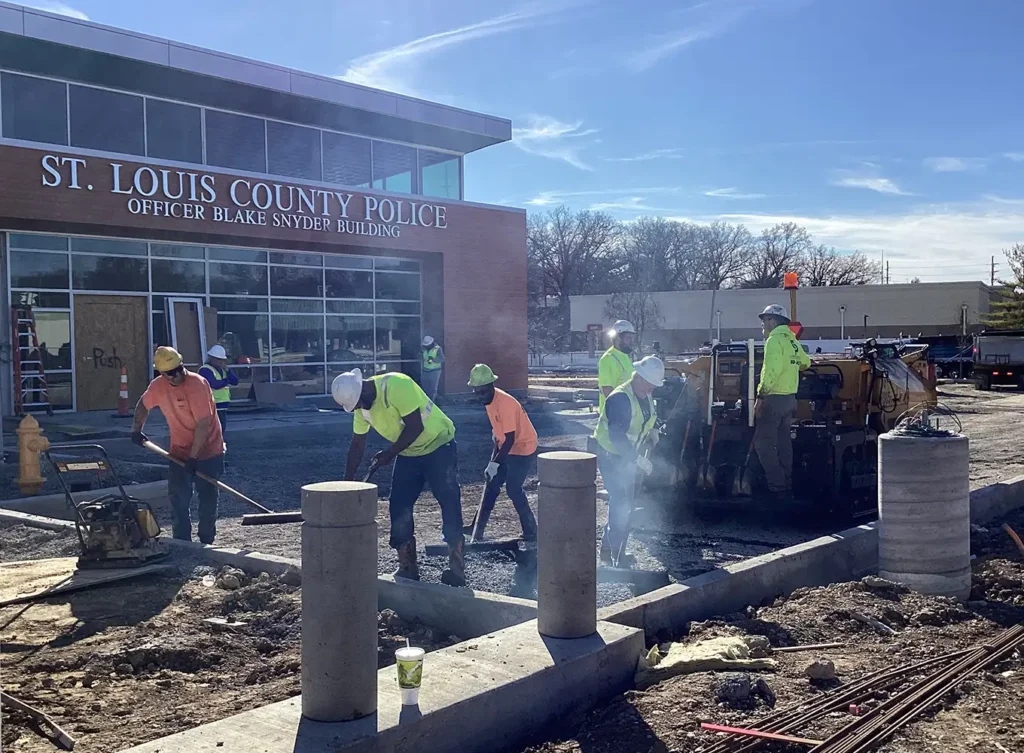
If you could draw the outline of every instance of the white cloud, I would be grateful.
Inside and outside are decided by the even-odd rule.
[[[662,37],[653,45],[630,56],[626,62],[627,67],[634,72],[642,72],[651,68],[664,58],[674,54],[695,42],[715,36],[723,31],[728,24],[718,23],[699,27],[691,28],[670,36]]]
[[[530,115],[523,119],[524,125],[513,126],[513,143],[523,151],[532,154],[562,161],[581,170],[593,170],[580,154],[584,150],[598,141],[587,137],[597,133],[597,129],[583,127],[582,121],[566,122],[544,115]]]
[[[575,191],[542,191],[523,203],[530,206],[550,206],[565,203],[571,199],[579,197],[602,197],[639,196],[655,194],[666,194],[677,193],[680,189],[676,186],[663,186],[657,187],[602,189]]]
[[[41,0],[28,0],[27,2],[23,1],[22,4],[28,7],[73,18],[79,20],[87,21],[89,18],[85,12],[59,1]]]
[[[664,159],[670,159],[674,160],[683,158],[682,149],[678,148],[661,148],[635,155],[622,157],[603,157],[604,161],[615,162],[637,162],[650,161]]]
[[[958,172],[980,170],[984,168],[987,163],[986,159],[980,158],[936,157],[923,159],[924,166],[934,172]]]
[[[850,188],[861,188],[884,194],[897,195],[913,195],[901,189],[893,180],[878,175],[879,165],[865,161],[860,170],[838,170],[834,172],[831,182],[831,185]]]
[[[409,73],[414,73],[422,58],[466,42],[522,29],[538,23],[543,18],[565,9],[563,4],[557,7],[545,8],[539,5],[529,6],[521,10],[492,17],[479,22],[421,37],[397,46],[357,58],[351,62],[345,72],[337,77],[353,83],[400,93],[414,94],[414,84],[408,79]]]
[[[757,199],[766,198],[766,194],[760,193],[741,193],[733,186],[728,188],[723,188],[715,189],[704,192],[704,195],[710,197],[732,199]]]
[[[1007,152],[1002,155],[1011,161],[1018,162],[1024,162],[1024,152]]]

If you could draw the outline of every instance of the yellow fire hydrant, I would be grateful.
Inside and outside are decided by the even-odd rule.
[[[31,415],[26,415],[16,431],[18,438],[19,464],[19,474],[16,482],[24,495],[30,496],[39,494],[45,481],[41,474],[40,459],[40,454],[49,449],[50,445],[48,438],[42,436],[42,430],[37,420]]]

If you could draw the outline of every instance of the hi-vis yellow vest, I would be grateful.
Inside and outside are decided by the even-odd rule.
[[[231,399],[230,390],[230,386],[226,386],[212,390],[213,397],[215,404],[219,405],[225,403],[230,403]],[[210,369],[218,381],[222,381],[226,379],[227,374],[208,362],[202,367]]]
[[[437,361],[439,347],[435,344],[433,347],[427,350],[423,351],[423,361],[422,368],[426,371],[441,369],[443,364]]]
[[[654,427],[657,421],[657,417],[653,401],[651,399],[651,408],[649,416],[645,422],[639,401],[634,393],[631,381],[618,387],[609,394],[608,399],[619,393],[625,394],[629,398],[631,406],[631,419],[626,435],[633,447],[638,449],[640,445]],[[610,437],[606,412],[606,407],[602,407],[594,436],[602,448],[611,454],[620,454]]]

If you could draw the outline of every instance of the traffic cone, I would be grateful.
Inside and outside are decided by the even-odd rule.
[[[117,407],[117,416],[126,417],[130,415],[130,409],[128,389],[128,381],[126,368],[122,366],[120,374],[120,384]]]

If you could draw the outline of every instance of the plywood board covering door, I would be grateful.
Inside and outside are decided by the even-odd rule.
[[[185,364],[192,367],[199,367],[203,362],[202,339],[200,331],[201,312],[199,302],[173,301],[173,341]]]
[[[116,410],[120,383],[121,367],[127,368],[129,388],[129,402],[134,404],[148,385],[152,372],[148,343],[147,298],[133,296],[83,295],[75,294],[74,299],[74,312],[77,410]]]

